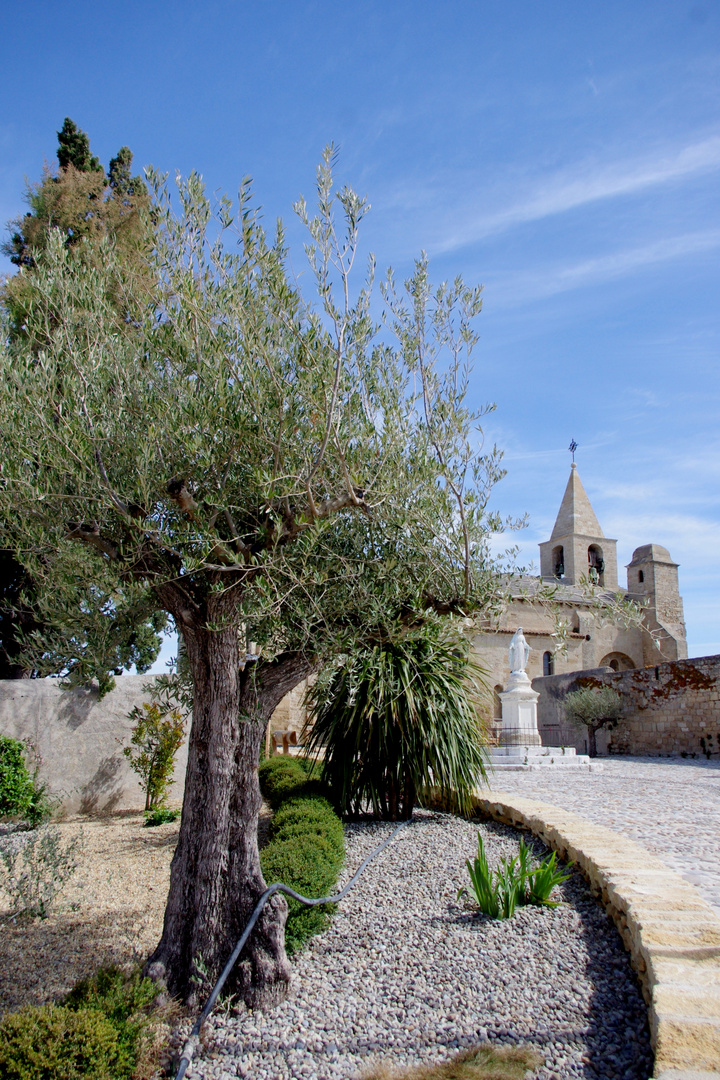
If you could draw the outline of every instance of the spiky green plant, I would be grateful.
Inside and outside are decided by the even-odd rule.
[[[355,818],[369,811],[376,818],[395,820],[409,818],[417,798],[439,798],[445,807],[463,812],[471,811],[473,791],[485,773],[485,733],[476,708],[476,698],[485,674],[469,657],[468,639],[449,620],[429,619],[412,629],[396,626],[383,640],[345,657],[324,672],[308,693],[309,717],[306,738],[310,754],[323,752],[322,779],[329,785],[334,802],[344,815]]]
[[[484,850],[482,835],[478,831],[478,853],[473,861],[465,860],[471,882],[471,890],[480,911],[492,918],[503,919],[511,918],[517,907],[531,904],[540,906],[557,907],[557,902],[548,899],[554,887],[569,879],[571,874],[556,866],[556,851],[535,865],[531,865],[532,850],[521,838],[518,855],[501,859],[496,870],[491,870]],[[468,894],[468,889],[463,886],[458,890],[457,899]]]

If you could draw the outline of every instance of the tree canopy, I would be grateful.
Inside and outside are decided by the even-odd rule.
[[[173,198],[164,178],[152,174],[154,247],[138,275],[107,230],[92,230],[71,244],[64,229],[52,229],[32,268],[22,267],[26,333],[14,335],[6,323],[0,359],[0,392],[7,423],[0,435],[1,527],[49,608],[85,580],[85,612],[94,618],[119,595],[171,614],[186,646],[195,696],[183,816],[163,935],[150,967],[188,1000],[207,971],[218,970],[262,887],[254,828],[258,810],[257,759],[266,724],[281,697],[327,657],[399,620],[417,621],[425,610],[463,615],[492,606],[499,590],[487,538],[501,523],[486,510],[491,487],[501,474],[497,450],[483,450],[479,413],[467,401],[481,295],[458,279],[433,289],[424,256],[402,287],[389,274],[384,282],[385,331],[380,333],[371,309],[374,261],[359,288],[352,290],[359,228],[369,206],[350,189],[333,189],[331,150],[318,171],[318,213],[311,217],[302,201],[296,206],[310,233],[308,252],[318,299],[303,296],[288,269],[283,227],[268,239],[244,183],[236,205],[224,197],[214,209],[197,174],[179,182]],[[266,1004],[280,994],[289,977],[281,941],[283,900],[268,905],[236,980],[249,1004]],[[263,646],[259,662],[244,664],[247,638]]]

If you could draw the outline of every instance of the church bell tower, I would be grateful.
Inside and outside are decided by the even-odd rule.
[[[617,590],[617,540],[605,538],[581,481],[574,461],[550,540],[540,544],[540,566],[542,579],[575,586],[584,577],[589,581],[607,590]]]

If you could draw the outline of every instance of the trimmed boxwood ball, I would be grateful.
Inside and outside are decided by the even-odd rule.
[[[273,807],[277,806],[285,799],[295,794],[299,794],[308,784],[308,774],[306,766],[300,759],[287,756],[277,756],[268,759],[261,764],[258,771],[261,790],[264,796]]]
[[[28,1007],[4,1017],[0,1023],[0,1076],[5,1080],[104,1080],[131,1077],[132,1063],[127,1048],[121,1044],[118,1031],[111,1021],[98,1010],[87,1008],[75,1009],[64,1006],[49,1005],[41,1007]]]
[[[301,796],[288,799],[282,804],[273,816],[270,833],[272,839],[282,839],[299,834],[308,833],[326,836],[339,846],[343,846],[344,836],[341,822],[326,799],[320,796]]]
[[[302,759],[283,755],[264,760],[259,767],[259,777],[262,793],[275,809],[270,829],[271,841],[260,853],[262,873],[267,883],[281,882],[310,899],[335,893],[338,874],[344,859],[344,834],[341,822],[326,797],[328,786],[310,776],[311,765]],[[298,951],[309,938],[324,929],[333,905],[309,908],[288,897],[289,912],[286,927],[286,950],[291,955]]]
[[[264,878],[268,884],[281,881],[306,897],[315,898],[334,893],[344,854],[342,840],[339,844],[326,837],[313,833],[304,835],[300,834],[273,841],[261,852],[261,866]],[[306,907],[288,896],[288,918],[286,926],[286,949],[290,955],[298,951],[309,938],[326,927],[333,905],[323,905],[316,907]]]

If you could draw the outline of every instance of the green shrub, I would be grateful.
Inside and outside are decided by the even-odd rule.
[[[159,992],[159,986],[136,973],[129,976],[116,968],[110,967],[77,984],[60,1006],[29,1007],[7,1016],[0,1023],[0,1077],[5,1080],[128,1080],[135,1075],[142,1054],[148,1055],[142,1039],[151,1020],[150,1009]]]
[[[49,815],[50,811],[45,786],[39,783],[37,768],[31,776],[25,760],[29,748],[22,742],[6,736],[0,736],[0,818],[15,817],[26,820],[34,827]]]
[[[45,918],[56,896],[64,887],[77,869],[75,854],[83,836],[76,837],[66,844],[62,842],[60,831],[56,826],[46,825],[37,831],[25,836],[20,848],[0,848],[0,884],[10,899],[11,907],[15,914]]]
[[[313,833],[274,840],[261,851],[261,869],[268,884],[280,881],[307,897],[314,898],[332,894],[336,885],[338,873],[343,863],[344,851],[343,845],[324,836]],[[293,899],[287,897],[289,911],[286,929],[286,948],[290,955],[299,950],[310,937],[324,929],[334,905],[322,905],[310,908]]]
[[[155,827],[178,820],[181,815],[181,809],[173,809],[166,807],[162,807],[151,810],[145,812],[143,827]]]
[[[129,976],[117,967],[111,966],[99,971],[93,976],[79,982],[67,996],[63,1004],[71,1008],[90,1008],[98,1010],[119,1026],[126,1023],[153,1003],[159,994],[159,985],[148,978],[144,978],[137,972]]]
[[[308,768],[302,759],[283,755],[266,759],[259,767],[259,780],[262,793],[273,807],[277,807],[284,799],[301,793],[309,784]]]
[[[163,701],[153,701],[134,708],[129,716],[134,720],[131,738],[131,745],[124,748],[123,753],[128,759],[132,768],[140,778],[140,784],[146,794],[145,811],[165,808],[167,792],[173,778],[176,754],[182,744],[185,734],[185,720],[180,710]]]
[[[335,843],[343,845],[344,836],[341,822],[326,799],[320,796],[300,796],[286,800],[275,813],[272,820],[270,834],[272,839],[282,839],[301,834],[312,834],[326,836]]]
[[[262,793],[275,808],[271,826],[271,841],[261,852],[261,869],[268,884],[280,881],[307,897],[316,898],[333,893],[344,858],[344,837],[342,823],[325,797],[326,785],[310,778],[310,764],[303,759],[280,755],[264,760],[258,769]],[[290,955],[299,950],[308,939],[326,927],[332,904],[309,908],[288,897],[289,912],[286,928],[286,948]]]
[[[27,1007],[15,1013],[6,1015],[0,1023],[0,1076],[5,1080],[117,1080],[133,1075],[131,1060],[114,1024],[98,1010],[89,1008],[76,1009],[65,1006],[48,1005],[41,1007]]]

